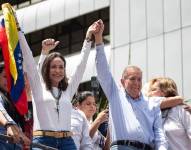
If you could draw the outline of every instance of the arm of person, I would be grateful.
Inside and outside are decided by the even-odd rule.
[[[12,124],[16,124],[14,121],[9,115],[3,105],[3,98],[0,94],[0,125],[5,126],[9,121],[10,125],[12,122]]]
[[[172,97],[167,97],[163,99],[162,100],[160,106],[161,109],[169,108],[174,107],[178,105],[183,104],[184,99],[180,96],[176,96]]]
[[[107,132],[104,148],[103,146],[103,150],[109,150],[110,148],[111,141],[110,138],[110,132],[108,127]]]
[[[93,36],[95,36],[96,50],[96,62],[97,76],[102,88],[108,99],[110,101],[113,99],[111,98],[113,93],[118,90],[118,88],[114,80],[110,71],[109,65],[107,61],[105,52],[104,51],[104,47],[102,34],[104,29],[104,27],[103,23],[100,19],[100,23],[99,21],[101,28],[100,26],[100,31]]]
[[[92,41],[89,39],[92,39],[92,34],[96,32],[97,32],[97,25],[95,21],[88,29],[86,34],[86,38],[85,38],[82,49],[81,48],[80,59],[78,65],[77,65],[75,70],[71,77],[70,81],[69,79],[69,84],[67,90],[70,95],[68,96],[73,97],[82,79],[86,66],[87,62],[91,47]]]
[[[100,125],[101,124],[106,121],[108,121],[108,109],[105,110],[99,113],[97,117],[93,122],[90,127],[89,132],[90,137],[93,138]]]
[[[40,77],[40,75],[37,70],[36,63],[33,57],[32,51],[30,49],[23,33],[21,32],[23,31],[19,31],[19,41],[23,56],[24,61],[23,62],[24,68],[25,66],[24,70],[27,74],[27,76],[29,80],[30,85],[33,97],[33,99],[36,103],[36,101],[41,101],[43,100],[42,93],[43,93],[42,88]]]
[[[155,149],[158,150],[167,150],[168,148],[167,139],[166,141],[164,130],[163,132],[162,123],[161,112],[159,107],[155,107],[155,118],[153,126],[154,135],[155,139]]]
[[[184,104],[184,109],[190,113],[191,113],[191,104],[185,103]]]
[[[2,98],[0,95],[0,125],[4,127],[7,133],[7,135],[11,137],[14,143],[18,143],[22,141],[20,141],[23,136],[20,136],[23,134],[19,127],[17,125],[14,121],[9,115],[5,109],[2,104]],[[30,140],[27,138],[26,138],[23,140],[25,144],[29,146],[30,144]]]

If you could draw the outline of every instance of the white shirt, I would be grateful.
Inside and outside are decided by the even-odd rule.
[[[102,150],[102,149],[99,145],[101,141],[101,143],[105,142],[105,138],[104,137],[100,132],[101,131],[97,130],[94,135],[92,139],[93,145],[93,149],[96,150]],[[89,129],[90,127],[93,122],[92,121],[88,121]]]
[[[93,146],[91,137],[89,135],[89,128],[87,120],[84,113],[82,111],[74,109],[72,109],[71,122],[71,131],[72,131],[74,135],[72,137],[74,140],[76,146],[78,150],[93,150]]]
[[[24,63],[25,67],[29,80],[33,96],[33,111],[34,123],[33,130],[42,130],[63,131],[70,131],[71,129],[71,114],[72,106],[71,101],[73,96],[77,90],[78,87],[83,75],[86,65],[90,50],[91,46],[91,42],[84,41],[84,43],[81,52],[81,58],[76,70],[70,80],[67,89],[64,91],[62,91],[62,94],[59,100],[59,116],[55,108],[56,104],[56,100],[55,99],[50,92],[51,91],[46,90],[45,85],[42,80],[41,77],[41,73],[37,71],[36,64],[32,55],[32,53],[29,48],[23,35],[23,33],[19,32],[19,39],[24,59]],[[46,56],[45,55],[41,55],[40,60],[40,68]]]
[[[167,118],[165,120],[164,124],[164,128],[167,138],[169,145],[169,150],[190,150],[191,148],[191,114],[182,107],[182,105],[179,105],[169,110]]]

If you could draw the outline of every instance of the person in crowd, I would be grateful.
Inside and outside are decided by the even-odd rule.
[[[184,103],[184,101],[183,97],[182,97],[178,95],[178,96],[167,97],[163,99],[160,101],[156,101],[156,104],[159,104],[159,107],[162,109],[170,108]],[[149,92],[149,87],[150,85],[153,81],[152,80],[148,82],[143,86],[142,91],[142,92],[144,95],[149,97],[151,95],[147,95],[149,94],[148,90]]]
[[[19,37],[22,51],[24,59],[25,70],[27,73],[29,80],[33,96],[33,117],[34,121],[33,130],[33,142],[42,144],[56,148],[60,150],[76,150],[75,144],[72,138],[71,125],[71,116],[72,106],[71,101],[78,87],[83,75],[86,65],[89,53],[90,53],[92,33],[96,32],[99,25],[96,21],[88,29],[86,35],[85,41],[84,41],[78,65],[77,65],[76,69],[70,79],[69,81],[66,74],[66,60],[60,53],[56,52],[48,53],[57,46],[59,42],[52,39],[48,39],[42,42],[42,52],[39,60],[38,67],[38,72],[37,70],[35,62],[31,52],[28,47],[22,33],[20,31]]]
[[[71,120],[71,130],[73,133],[72,139],[73,138],[77,148],[77,150],[94,150],[93,147],[92,139],[90,138],[89,133],[89,129],[88,122],[84,113],[75,107],[72,109]]]
[[[6,135],[10,137],[10,140],[6,139],[3,139],[3,137],[0,138],[0,149],[3,150],[22,150],[22,147],[26,148],[30,147],[30,140],[26,137],[22,131],[23,130],[25,129],[23,128],[24,122],[24,117],[19,114],[11,100],[8,91],[7,84],[7,80],[4,66],[4,62],[1,62],[0,65],[0,133],[4,135]]]
[[[95,98],[93,93],[89,91],[83,91],[85,92],[81,92],[77,97],[77,103],[78,101],[77,108],[84,112],[84,113],[88,121],[89,125],[89,134],[93,141],[93,149],[96,150],[100,150],[104,149],[105,145],[105,138],[98,129],[101,123],[108,121],[108,109],[104,110],[105,111],[100,112],[94,121],[92,120],[94,115],[96,112],[96,103]]]
[[[169,150],[189,150],[191,146],[191,114],[187,111],[185,110],[183,105],[179,105],[171,108],[163,109],[162,110],[163,121],[163,125],[167,138],[169,145]],[[176,83],[171,78],[165,77],[158,77],[160,78],[155,78],[150,81],[149,84],[148,95],[151,96],[171,97],[178,96],[178,93]]]
[[[103,41],[102,34],[104,30],[104,25],[101,19],[100,22],[100,31],[94,34],[95,38],[96,48],[96,62],[97,76],[103,90],[109,102],[109,113],[111,128],[111,139],[112,141],[111,146],[111,150],[153,150],[151,149],[160,150],[166,150],[168,146],[162,127],[162,121],[160,109],[153,101],[148,101],[148,97],[143,96],[141,92],[142,82],[142,72],[140,68],[136,66],[130,65],[125,68],[122,74],[121,82],[123,86],[118,86],[113,78],[109,68],[104,50],[104,46]],[[157,99],[156,97],[150,99]],[[159,96],[158,99],[161,99]]]

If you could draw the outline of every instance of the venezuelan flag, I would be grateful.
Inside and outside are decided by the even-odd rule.
[[[2,19],[0,23],[0,47],[2,48],[2,52],[4,59],[5,63],[6,61],[5,66],[5,68],[7,80],[8,84],[7,83],[8,87],[9,92],[10,91],[11,85],[11,81],[10,83],[11,79],[10,72],[8,68],[9,68],[10,63],[9,62],[10,58],[9,60],[8,44],[6,33],[4,23],[4,19]]]
[[[4,39],[8,40],[2,44],[5,48],[6,47],[3,51],[4,61],[5,61],[6,73],[8,72],[8,85],[10,82],[10,87],[8,87],[10,94],[11,98],[17,109],[20,114],[23,115],[28,111],[27,99],[27,95],[26,95],[24,78],[23,69],[23,58],[19,42],[17,26],[16,22],[15,13],[12,8],[10,4],[7,3],[2,5],[2,9],[4,17],[4,25],[6,34],[4,34]]]

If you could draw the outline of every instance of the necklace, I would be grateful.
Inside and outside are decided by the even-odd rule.
[[[59,100],[61,96],[62,92],[61,89],[58,89],[58,94],[54,94],[56,93],[52,90],[51,91],[52,96],[55,98],[56,102],[56,108],[55,108],[58,114],[59,114]]]

